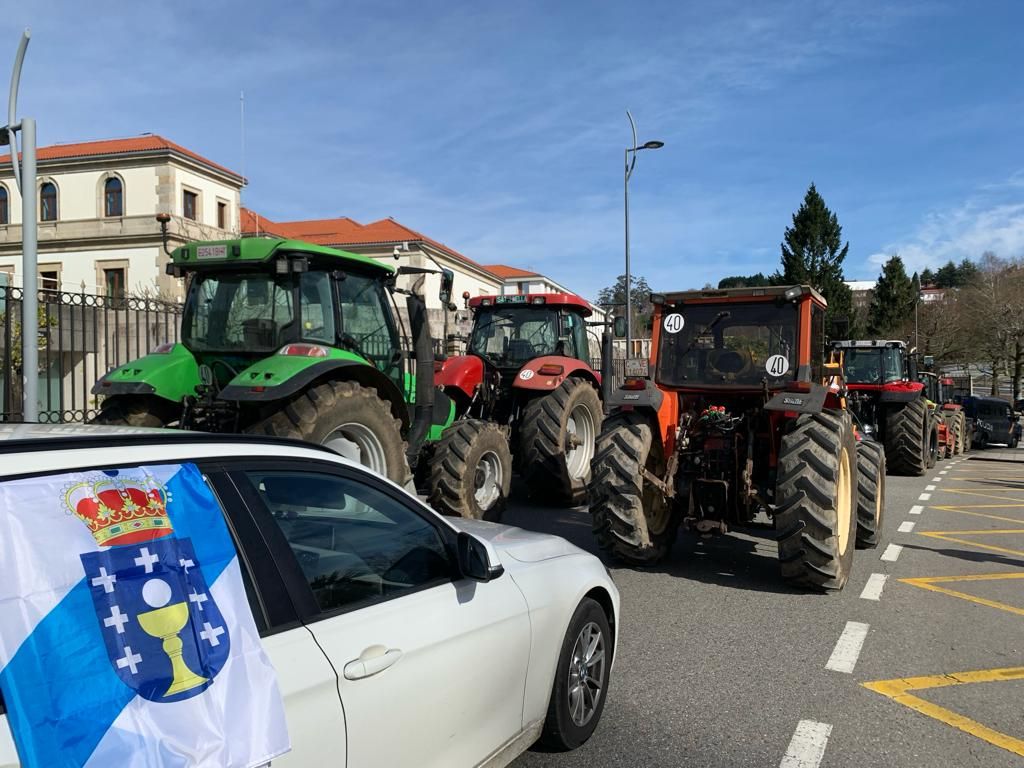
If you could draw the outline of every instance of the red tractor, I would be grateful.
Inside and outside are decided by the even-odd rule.
[[[571,293],[478,296],[467,301],[474,319],[466,355],[447,358],[435,372],[435,383],[450,399],[457,420],[434,446],[428,467],[427,496],[433,507],[446,514],[497,520],[509,494],[512,470],[517,468],[532,496],[568,506],[585,501],[596,437],[602,422],[601,378],[591,365],[587,319],[594,312],[587,301]]]
[[[925,395],[928,401],[929,407],[937,418],[938,438],[938,459],[943,459],[962,454],[967,450],[969,441],[966,418],[962,406],[953,402],[952,392],[953,380],[935,373],[921,371],[918,375],[924,385]]]
[[[902,340],[844,340],[831,343],[834,351],[843,353],[844,376],[849,393],[849,403],[861,429],[884,445],[889,469],[896,474],[919,476],[935,465],[939,450],[939,419],[929,407],[923,383],[918,380],[916,358]]]
[[[610,411],[598,440],[591,493],[594,532],[599,545],[612,556],[634,565],[652,564],[668,556],[680,525],[706,536],[738,529],[755,535],[767,526],[777,543],[782,577],[796,585],[817,590],[841,590],[849,577],[855,546],[876,546],[884,507],[885,455],[876,442],[859,439],[845,403],[841,364],[825,356],[824,297],[806,285],[651,294],[654,306],[650,378],[627,378],[623,386],[608,396]]]

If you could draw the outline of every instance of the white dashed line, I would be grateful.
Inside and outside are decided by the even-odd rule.
[[[830,670],[849,674],[853,672],[855,666],[867,635],[869,628],[868,624],[856,622],[847,622],[844,630],[838,641],[826,666]]]
[[[785,754],[780,764],[780,768],[817,768],[821,763],[832,728],[832,725],[809,720],[800,720]]]
[[[922,514],[923,507],[919,505],[913,505],[909,511],[909,514],[916,515]]]
[[[893,544],[889,544],[881,555],[880,560],[888,562],[895,562],[901,554],[903,548],[901,545]]]
[[[941,471],[940,471],[939,475],[942,476],[946,475],[948,472],[948,470],[943,470]]]
[[[925,491],[933,491],[937,488],[936,487],[935,485],[927,485],[925,489]]]
[[[919,501],[926,501],[930,500],[932,494],[928,493],[922,493],[919,497]]]
[[[898,528],[898,532],[903,533],[911,533],[915,526],[915,522],[911,521],[904,521]]]
[[[872,600],[876,601],[880,600],[881,594],[889,575],[878,573],[873,573],[870,576],[860,596],[861,599]]]
[[[941,482],[943,478],[941,476],[937,476],[937,477],[932,478],[931,482],[934,483]]]

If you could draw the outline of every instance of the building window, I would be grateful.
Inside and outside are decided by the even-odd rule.
[[[227,229],[227,204],[223,202],[217,201],[217,227],[221,229]]]
[[[183,190],[183,217],[193,220],[197,220],[198,197],[198,193],[188,190]]]
[[[4,225],[9,224],[9,198],[7,188],[0,184],[0,225]]]
[[[39,271],[41,288],[44,290],[50,290],[54,291],[59,290],[60,284],[59,275],[59,271]]]
[[[118,217],[123,216],[123,186],[121,180],[115,177],[111,177],[106,180],[104,184],[104,215],[107,217]]]
[[[110,298],[123,299],[125,292],[125,268],[104,268],[103,272],[105,295]]]
[[[58,218],[58,197],[56,185],[52,182],[46,182],[42,184],[40,191],[40,221],[56,221]]]

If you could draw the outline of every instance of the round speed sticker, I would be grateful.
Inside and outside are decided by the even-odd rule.
[[[667,333],[675,334],[682,330],[684,326],[684,319],[682,315],[677,313],[668,314],[664,319],[663,326]]]
[[[519,378],[523,380],[527,380],[531,379],[534,375],[534,371],[528,369],[520,372]]]
[[[765,364],[765,369],[770,376],[777,377],[785,375],[789,369],[789,361],[787,357],[780,354],[769,356]]]

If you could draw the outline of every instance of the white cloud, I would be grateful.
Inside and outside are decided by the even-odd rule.
[[[927,267],[935,268],[951,260],[957,263],[965,258],[975,260],[988,250],[1003,258],[1018,258],[1024,256],[1024,171],[1018,171],[1002,182],[981,187],[978,193],[957,207],[928,213],[914,234],[891,243],[868,258],[869,262],[880,266],[894,254],[900,254],[909,271],[919,271]]]

